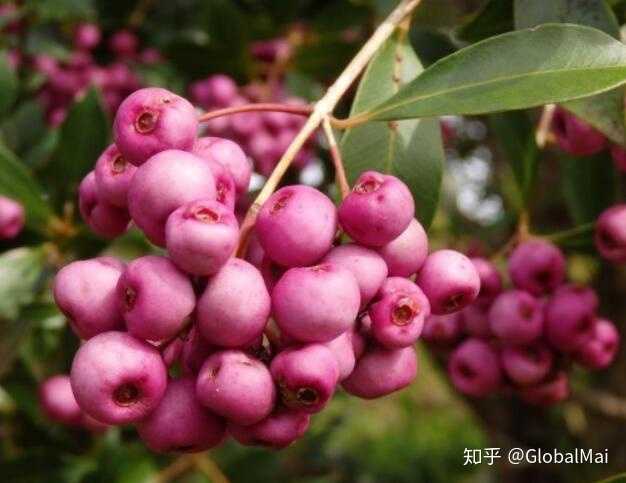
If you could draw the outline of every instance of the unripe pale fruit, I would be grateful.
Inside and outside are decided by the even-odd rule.
[[[25,214],[24,209],[20,203],[4,196],[0,196],[0,239],[11,239],[16,237],[23,229],[25,221]]]
[[[462,334],[462,328],[461,317],[459,313],[440,315],[432,315],[426,319],[424,325],[421,338],[429,343],[444,346],[449,346],[458,341]]]
[[[101,154],[96,163],[94,171],[98,198],[112,205],[122,208],[127,208],[127,200],[130,183],[137,169],[135,166],[127,162],[119,152],[115,144],[112,144]]]
[[[235,350],[228,350],[214,353],[205,362],[198,375],[196,385],[196,395],[201,404],[217,414],[236,424],[246,426],[254,424],[269,416],[275,406],[276,392],[273,379],[267,367],[260,361],[241,351]]]
[[[216,273],[233,254],[239,241],[239,228],[235,215],[225,206],[217,201],[210,199],[204,199],[188,203],[175,210],[168,218],[166,226],[166,245],[169,255],[178,267],[191,274],[204,276]]]
[[[611,321],[604,319],[597,319],[595,323],[591,338],[584,342],[574,355],[575,360],[586,367],[593,369],[603,369],[609,366],[615,358],[619,349],[620,337],[618,330]]]
[[[487,310],[474,303],[468,306],[459,313],[462,326],[462,328],[468,335],[479,338],[490,338],[493,334],[491,330]]]
[[[553,291],[562,284],[565,278],[566,262],[563,254],[556,246],[549,242],[541,240],[531,240],[519,244],[512,253],[508,261],[509,274],[514,285],[518,288],[536,296],[542,295]]]
[[[304,412],[291,410],[283,408],[278,408],[269,416],[256,424],[249,426],[242,426],[230,423],[228,426],[228,433],[241,444],[249,446],[256,445],[266,446],[276,449],[284,448],[303,436],[309,426],[310,420],[310,415]]]
[[[339,381],[342,381],[350,375],[354,369],[356,362],[356,358],[353,343],[353,331],[347,331],[328,342],[323,343],[333,354],[338,365],[339,373]]]
[[[477,298],[475,304],[484,307],[488,307],[502,290],[502,279],[498,270],[494,264],[485,258],[475,257],[470,259],[476,269],[480,279],[480,290]]]
[[[448,372],[454,386],[462,393],[475,397],[484,397],[494,392],[500,387],[502,376],[498,354],[487,342],[479,339],[469,338],[455,349],[448,362]]]
[[[354,324],[360,305],[360,293],[358,284],[350,271],[330,263],[325,263],[316,266],[289,269],[276,284],[272,292],[272,312],[279,328],[289,337],[301,342],[328,342],[349,329]]]
[[[371,249],[354,244],[346,244],[335,247],[325,256],[323,261],[337,265],[350,271],[355,278],[359,287],[361,300],[361,307],[364,308],[376,294],[387,277],[388,271],[387,265],[381,256]]]
[[[167,150],[152,157],[138,169],[133,178],[128,195],[128,204],[130,213],[137,226],[142,229],[151,241],[160,246],[165,246],[165,226],[167,219],[172,212],[184,204],[199,199],[215,199],[216,195],[215,181],[208,163],[193,154],[177,150]]]
[[[165,89],[152,87],[138,90],[126,98],[119,107],[114,121],[113,132],[115,143],[124,157],[130,162],[138,166],[159,152],[172,149],[187,150],[192,149],[195,141],[198,122],[194,107],[185,99]]]
[[[94,259],[72,262],[61,269],[57,274],[54,281],[53,293],[56,304],[69,320],[74,331],[81,339],[88,339],[102,332],[123,329],[124,321],[119,307],[116,289],[119,278],[124,268],[123,263],[107,257],[103,257]]]
[[[342,202],[339,208],[339,220],[342,227],[350,237],[359,243],[367,246],[382,247],[401,235],[406,230],[414,215],[415,208],[412,194],[404,183],[394,176],[386,175],[373,171],[366,171],[359,176],[351,192]]]
[[[480,279],[477,271],[470,259],[455,250],[439,250],[429,255],[417,277],[416,281],[430,301],[432,313],[438,315],[450,313],[458,311],[470,304],[476,299],[480,289]]]
[[[232,348],[240,348],[248,345],[261,335],[269,317],[271,306],[271,300],[263,279],[258,269],[242,259],[231,258],[226,263],[209,281],[197,305],[198,328],[203,337],[211,344]]]
[[[337,229],[337,216],[335,206],[328,197],[316,189],[302,185],[296,185],[283,187],[277,191],[265,202],[258,215],[255,228],[260,243],[268,256],[276,262],[287,267],[312,265],[317,262],[330,250]]]
[[[602,213],[596,222],[595,235],[594,239],[596,248],[602,257],[611,262],[616,263],[626,263],[626,204],[618,204],[609,208]]]
[[[78,192],[79,198],[79,209],[84,221],[96,234],[105,238],[114,238],[122,234],[127,230],[130,219],[128,210],[117,207],[98,198],[95,174],[92,170],[80,183]]]
[[[520,389],[518,393],[523,400],[530,404],[542,406],[547,406],[555,404],[567,399],[570,393],[569,384],[569,378],[565,372],[559,371],[554,374],[544,381],[537,384]]]
[[[349,393],[358,397],[366,399],[372,399],[384,396],[399,390],[409,385],[416,378],[418,363],[415,349],[411,347],[390,350],[377,347],[372,347],[367,349],[359,359],[352,374],[342,383],[343,388]]]
[[[129,332],[136,337],[147,340],[155,341],[167,339],[176,335],[183,327],[194,309],[196,300],[192,284],[186,274],[179,270],[168,258],[160,256],[145,256],[136,259],[128,264],[120,278],[117,287],[117,298]]]
[[[42,382],[39,388],[39,400],[40,406],[43,412],[49,420],[66,425],[75,426],[80,425],[82,421],[82,412],[73,394],[69,375],[57,375],[49,378]]]
[[[521,290],[509,290],[499,295],[492,304],[488,315],[491,332],[504,343],[514,345],[524,345],[536,340],[543,332],[543,316],[541,303],[529,293]]]
[[[80,347],[74,358],[71,371],[71,386],[77,401],[82,410],[99,421],[110,424],[121,424],[135,422],[144,418],[159,404],[167,386],[167,372],[159,352],[149,344],[122,332],[111,331],[100,334],[90,339]]]
[[[545,335],[551,345],[562,352],[574,352],[578,349],[587,341],[592,338],[596,319],[597,299],[594,294],[584,287],[567,286],[558,290],[547,303],[545,309]]]
[[[282,403],[291,409],[295,409],[310,413],[315,413],[321,411],[333,395],[339,376],[339,367],[334,355],[328,348],[320,344],[310,344],[305,346],[288,348],[282,351],[272,360],[270,368],[271,374],[279,390]]]
[[[378,343],[389,349],[399,348],[409,346],[415,343],[421,334],[425,318],[430,315],[430,305],[426,296],[418,289],[411,293],[392,293],[384,296],[371,305],[368,312],[372,321],[371,328],[371,334]]]
[[[153,451],[161,453],[192,453],[204,451],[218,445],[224,440],[226,427],[225,422],[200,404],[196,397],[194,378],[185,377],[180,379],[170,380],[167,385],[167,389],[160,403],[149,416],[137,424],[137,428],[139,435],[146,445]]]
[[[193,149],[194,154],[206,159],[210,159],[220,164],[226,168],[232,177],[235,185],[237,197],[247,193],[252,172],[252,165],[244,152],[238,144],[230,140],[216,137],[202,137],[197,140]]]
[[[515,384],[521,386],[527,386],[539,383],[549,374],[552,368],[553,358],[552,351],[544,345],[539,343],[520,347],[504,347],[500,353],[502,367],[505,373],[511,380]]]
[[[560,148],[564,151],[575,156],[589,156],[597,153],[603,150],[606,146],[606,140],[605,136],[590,125],[563,109],[557,108],[554,113],[552,121],[552,131]]]
[[[380,248],[378,251],[385,261],[387,265],[390,276],[399,276],[408,277],[419,271],[423,264],[428,254],[428,238],[421,224],[416,219],[412,219],[408,226],[399,236]]]

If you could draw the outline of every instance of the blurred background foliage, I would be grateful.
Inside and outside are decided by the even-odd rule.
[[[610,371],[591,376],[581,373],[574,376],[575,398],[556,408],[538,411],[502,397],[471,404],[452,391],[437,359],[420,346],[421,374],[412,388],[378,401],[363,401],[340,394],[325,412],[315,417],[306,439],[279,453],[228,444],[206,456],[178,458],[148,453],[131,428],[112,429],[99,436],[50,424],[41,415],[37,402],[37,383],[49,375],[67,371],[78,343],[51,300],[49,286],[55,270],[68,261],[107,252],[129,259],[152,249],[135,230],[109,245],[88,232],[76,214],[76,185],[109,141],[111,119],[103,108],[101,93],[94,88],[75,100],[64,123],[51,129],[35,96],[44,80],[33,70],[12,67],[9,56],[15,48],[31,56],[44,53],[65,60],[70,55],[73,27],[84,21],[99,23],[106,37],[124,27],[136,32],[143,46],[160,50],[164,62],[133,66],[144,84],[163,86],[184,94],[189,83],[213,73],[227,73],[243,84],[262,78],[264,70],[250,55],[250,42],[305,32],[283,76],[289,92],[313,101],[337,75],[384,16],[397,2],[389,0],[24,0],[15,11],[0,19],[0,192],[21,200],[27,208],[27,228],[17,240],[0,243],[0,482],[104,482],[135,483],[155,481],[206,482],[395,482],[588,481],[612,474],[626,467],[626,446],[621,399],[607,409],[607,397],[626,396],[624,356]],[[447,119],[446,169],[440,205],[430,234],[434,246],[452,246],[475,253],[491,253],[508,240],[521,207],[528,205],[536,233],[550,233],[587,223],[621,195],[622,180],[617,178],[607,153],[588,159],[569,159],[554,150],[537,151],[533,138],[539,111]],[[514,29],[514,0],[423,0],[410,29],[410,41],[425,66],[465,45]],[[506,464],[463,466],[463,448],[527,446],[564,449],[576,447],[609,448],[609,466],[590,465],[510,468]],[[593,283],[600,292],[604,312],[624,327],[626,273],[600,263],[593,253],[589,230],[561,239],[570,256],[570,276],[576,280]],[[613,0],[603,3],[621,26],[626,18],[626,1]],[[335,112],[339,118],[349,113],[351,93]],[[325,153],[319,152],[322,173],[333,173]],[[111,61],[106,47],[94,52],[100,62]],[[572,8],[585,8],[596,1],[565,1]],[[21,26],[16,32],[5,28],[17,20]],[[321,183],[333,182],[328,174]]]

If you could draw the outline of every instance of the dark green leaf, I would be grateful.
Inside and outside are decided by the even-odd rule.
[[[6,52],[2,51],[0,54],[0,116],[4,115],[13,104],[17,96],[18,82],[15,72],[10,66],[8,60]]]
[[[497,35],[514,30],[513,15],[513,0],[489,0],[477,14],[467,23],[460,28],[457,34],[459,39],[472,43]]]
[[[400,177],[410,187],[416,202],[416,216],[424,226],[428,227],[432,221],[438,202],[442,173],[443,153],[439,121],[435,119],[425,119],[383,123],[370,123],[348,130],[342,138],[340,147],[349,180],[353,182],[361,172],[370,169],[392,173]],[[352,108],[351,116],[363,112],[398,90],[404,82],[412,78],[422,70],[419,60],[405,38],[401,38],[399,33],[385,43],[370,63],[360,83]]]
[[[369,119],[384,120],[437,116],[447,114],[477,114],[519,109],[578,98],[607,91],[626,82],[626,46],[604,33],[588,27],[559,24],[550,24],[497,36],[465,48],[435,63],[388,100],[370,110],[365,117]]]
[[[48,129],[45,123],[44,114],[40,102],[35,100],[24,102],[15,109],[11,116],[6,119],[2,124],[2,132],[6,145],[15,152],[20,154],[38,144],[45,135]]]

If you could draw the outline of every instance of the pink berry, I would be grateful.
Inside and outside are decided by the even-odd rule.
[[[575,360],[586,367],[593,369],[604,369],[611,365],[619,349],[620,335],[615,326],[611,321],[598,318],[594,324],[591,338],[584,342],[574,355]]]
[[[285,448],[304,435],[309,426],[310,419],[310,415],[301,411],[295,411],[282,408],[278,408],[271,415],[256,424],[249,426],[242,426],[230,423],[228,426],[228,433],[241,444],[246,445],[259,445],[279,449]]]
[[[235,184],[236,192],[239,197],[248,191],[252,170],[252,166],[249,160],[239,145],[231,140],[215,137],[202,137],[197,140],[192,151],[197,155],[206,159],[210,159],[217,162],[225,167],[231,175]]]
[[[170,149],[190,150],[194,145],[198,123],[197,117],[193,106],[185,99],[167,90],[159,88],[144,88],[136,91],[125,99],[120,106],[115,117],[113,128],[115,143],[124,157],[130,162],[138,166],[157,153]]]
[[[84,178],[80,184],[78,192],[79,196],[79,209],[84,221],[96,234],[105,238],[114,238],[122,234],[127,230],[130,218],[127,210],[115,206],[98,198],[95,173],[92,171]]]
[[[360,357],[353,372],[342,384],[343,388],[349,393],[358,397],[366,399],[374,399],[390,394],[407,386],[414,380],[417,374],[418,363],[415,348],[409,347],[391,350],[377,347],[368,348],[364,354]]]
[[[543,344],[534,344],[529,346],[509,347],[504,347],[501,352],[501,363],[504,371],[514,384],[521,386],[527,386],[536,384],[543,380],[551,371],[553,362],[553,355],[551,350]]]
[[[458,313],[443,315],[432,315],[426,319],[424,325],[421,337],[427,342],[432,344],[444,346],[450,346],[458,341],[462,334],[462,327],[460,314]]]
[[[347,331],[334,339],[323,344],[325,346],[332,352],[338,365],[339,373],[339,381],[342,381],[350,375],[354,369],[356,361],[355,353],[353,345],[352,331]]]
[[[502,378],[498,354],[487,342],[479,339],[469,338],[456,348],[450,358],[448,364],[448,372],[454,386],[462,393],[475,397],[484,397],[494,392],[499,388]]]
[[[4,196],[0,196],[0,239],[11,239],[16,237],[23,229],[25,221],[25,216],[24,209],[20,203]]]
[[[282,187],[265,202],[258,215],[255,229],[259,240],[267,255],[276,262],[287,267],[312,265],[317,262],[330,250],[336,231],[336,222],[337,218],[335,206],[328,197],[316,189],[302,185]]]
[[[490,338],[493,334],[489,322],[487,310],[474,303],[468,306],[459,313],[462,326],[462,328],[468,335],[479,338]]]
[[[218,445],[225,439],[225,424],[223,420],[202,406],[196,398],[194,378],[189,377],[169,381],[164,395],[157,407],[144,419],[137,424],[137,429],[140,437],[151,450],[161,453],[192,453],[204,451]]]
[[[263,363],[241,351],[233,350],[215,352],[207,359],[198,375],[196,385],[196,394],[200,403],[215,413],[238,425],[248,426],[257,423],[268,416],[273,410],[276,397],[276,392],[273,379],[268,369]]]
[[[429,299],[432,313],[438,315],[459,311],[474,301],[480,291],[480,279],[477,271],[469,258],[458,252],[451,250],[439,250],[429,255],[417,277],[417,283]]]
[[[244,347],[252,342],[261,335],[269,317],[271,305],[270,297],[261,275],[257,269],[246,261],[236,258],[231,258],[226,263],[214,276],[210,278],[205,290],[198,302],[197,309],[198,327],[200,332],[209,343],[224,347],[237,348]]]
[[[71,371],[71,386],[77,401],[82,410],[101,422],[112,424],[122,424],[138,421],[144,418],[159,404],[167,386],[167,372],[159,352],[149,344],[139,340],[126,333],[113,331],[100,334],[90,339],[80,347],[74,358]]]
[[[287,348],[278,354],[272,361],[270,368],[271,374],[279,389],[282,403],[290,409],[295,409],[310,413],[320,412],[333,395],[339,376],[338,364],[332,352],[326,347],[320,344],[310,344],[302,347]]]
[[[564,400],[569,396],[569,378],[565,372],[559,371],[552,375],[548,379],[537,384],[520,389],[519,394],[523,400],[530,404],[542,406],[547,406],[555,404]]]
[[[595,234],[595,246],[602,257],[611,262],[621,264],[626,262],[626,204],[617,204],[607,209],[601,214],[596,223]]]
[[[606,139],[602,133],[564,109],[558,108],[554,114],[552,122],[552,131],[556,138],[557,143],[562,150],[574,156],[587,156],[595,154],[603,150],[606,145]]]
[[[386,263],[381,256],[371,249],[354,244],[346,244],[332,248],[330,252],[324,257],[323,261],[331,263],[349,270],[355,278],[360,289],[361,307],[365,307],[378,291],[387,277],[388,271]]]
[[[360,175],[350,194],[344,199],[339,208],[339,220],[342,227],[350,237],[359,243],[367,246],[382,247],[398,237],[406,230],[413,218],[415,209],[412,195],[407,186],[398,178],[373,171],[367,171]]]
[[[39,388],[39,402],[43,412],[49,420],[65,425],[76,426],[80,424],[82,419],[82,412],[73,394],[69,375],[57,375],[48,378],[42,382]]]
[[[205,161],[192,154],[176,150],[168,150],[155,155],[139,168],[133,178],[128,195],[128,202],[130,214],[139,228],[143,230],[151,241],[160,246],[165,246],[165,227],[167,219],[172,212],[184,204],[199,199],[215,198],[216,194],[215,181],[210,168]]]
[[[526,291],[533,295],[537,296],[552,292],[563,283],[565,277],[566,263],[562,252],[552,243],[541,240],[531,240],[522,243],[517,246],[511,255],[508,262],[509,272],[513,284],[518,288]]]
[[[184,375],[194,375],[198,373],[208,356],[215,352],[216,348],[208,343],[202,336],[199,331],[196,324],[191,329],[185,338],[182,350],[180,356],[180,365]]]
[[[169,342],[165,346],[161,346],[161,352],[164,363],[168,369],[172,367],[175,363],[179,361],[181,355],[186,341],[184,339],[182,335]]]
[[[115,144],[112,144],[104,151],[98,159],[94,171],[98,198],[108,203],[121,208],[127,208],[127,197],[131,181],[137,168],[126,161],[121,155]]]
[[[272,309],[274,317],[281,331],[289,337],[301,342],[328,342],[349,329],[354,324],[360,305],[360,294],[358,285],[352,273],[345,269],[330,263],[325,263],[315,266],[289,269],[281,278],[272,291]]]
[[[168,258],[160,256],[145,256],[136,259],[129,263],[120,278],[117,287],[117,296],[129,333],[139,338],[153,341],[164,340],[174,336],[182,329],[195,306],[195,296],[192,285],[188,277],[175,266]]]
[[[480,277],[480,290],[477,298],[475,304],[484,307],[488,307],[502,290],[502,279],[498,270],[493,263],[486,259],[477,257],[470,258]]]
[[[221,74],[217,74],[202,80],[194,82],[190,87],[190,96],[199,104],[206,108],[211,106],[220,107],[225,107],[230,105],[238,98],[238,89],[237,85],[233,79],[226,75]]]
[[[594,294],[584,287],[566,286],[557,291],[548,301],[545,308],[545,334],[550,344],[562,352],[573,352],[577,350],[593,336],[596,317],[597,299]]]
[[[626,150],[619,145],[615,144],[611,146],[611,155],[616,169],[621,172],[626,172]]]
[[[135,55],[139,41],[135,34],[127,30],[122,29],[114,33],[109,40],[109,46],[112,52],[117,55],[122,57]]]
[[[498,339],[507,344],[516,345],[524,345],[536,340],[543,332],[543,316],[541,303],[533,296],[523,290],[509,290],[499,295],[495,300],[489,311],[488,316],[491,331]]]
[[[169,255],[176,265],[190,274],[207,276],[217,272],[233,254],[237,246],[239,238],[239,227],[235,216],[230,210],[220,203],[213,199],[192,201],[180,207],[169,216],[166,226],[166,245]]]
[[[77,49],[84,50],[90,50],[97,46],[101,39],[101,31],[97,24],[89,23],[82,23],[78,25],[74,34],[74,45]]]
[[[378,251],[385,261],[389,270],[389,276],[399,276],[408,277],[419,271],[427,257],[428,253],[428,238],[422,226],[417,220],[413,219],[409,224],[402,234],[385,245],[381,247]]]
[[[61,269],[55,277],[53,292],[56,304],[69,320],[74,331],[81,339],[88,339],[100,333],[124,328],[124,320],[118,306],[116,291],[117,284],[124,267],[122,263],[110,258],[103,257],[89,260],[72,262]]]

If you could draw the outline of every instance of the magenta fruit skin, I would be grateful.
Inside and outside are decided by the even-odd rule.
[[[91,50],[101,41],[101,31],[97,24],[91,23],[82,23],[78,25],[74,34],[74,45],[77,49],[84,50]]]
[[[234,179],[231,173],[227,167],[215,159],[211,154],[211,146],[214,139],[217,140],[219,138],[199,138],[196,142],[192,153],[205,160],[208,164],[215,180],[216,188],[216,199],[233,211],[236,204],[236,199],[238,195]]]
[[[418,364],[415,348],[411,347],[390,350],[378,347],[372,347],[367,349],[359,359],[352,374],[341,384],[348,393],[364,399],[374,399],[390,394],[407,386],[414,380],[417,374]]]
[[[276,399],[276,391],[272,377],[268,369],[263,363],[241,351],[233,350],[227,350],[214,353],[205,362],[198,375],[196,385],[196,393],[198,401],[213,412],[238,425],[247,426],[257,423],[267,417],[272,412]]]
[[[403,277],[388,277],[383,283],[376,297],[378,299],[390,294],[399,293],[407,294],[416,293],[424,293],[415,283],[408,279]]]
[[[0,239],[11,239],[16,237],[23,229],[25,221],[25,214],[23,206],[18,202],[4,196],[0,196]]]
[[[216,137],[202,137],[196,140],[193,150],[194,154],[206,159],[210,159],[220,164],[226,168],[232,177],[235,185],[237,196],[241,196],[247,193],[250,182],[252,171],[252,165],[245,153],[237,143],[227,139]]]
[[[421,224],[414,218],[405,230],[395,239],[378,249],[379,254],[382,256],[386,263],[390,276],[397,276],[408,277],[419,271],[427,257],[428,253],[428,238]]]
[[[339,373],[338,381],[342,381],[350,375],[354,369],[356,361],[355,351],[353,345],[353,335],[351,331],[348,331],[326,343],[322,344],[329,349],[334,356],[338,365]]]
[[[175,363],[179,361],[181,355],[185,344],[185,340],[180,337],[178,337],[172,341],[168,343],[161,349],[160,349],[164,363],[168,369],[172,367]]]
[[[414,344],[422,333],[425,318],[430,317],[430,305],[425,295],[419,289],[414,292],[406,294],[400,292],[386,295],[371,305],[368,312],[372,321],[371,328],[371,334],[376,341],[386,348],[391,349],[406,347]]]
[[[285,186],[275,192],[264,204],[259,212],[255,227],[259,241],[268,256],[273,260],[281,265],[289,267],[311,265],[320,260],[331,248],[337,227],[337,214],[335,206],[328,197],[316,189],[303,185]]]
[[[339,220],[342,227],[351,238],[361,244],[374,247],[381,247],[391,242],[402,234],[406,230],[414,216],[415,208],[412,194],[404,183],[394,176],[386,175],[373,171],[366,171],[359,176],[351,192],[342,202],[338,210]]]
[[[518,288],[536,296],[550,293],[562,284],[565,278],[566,266],[565,258],[561,250],[551,243],[541,240],[532,240],[521,243],[517,246],[509,258],[508,263],[509,274],[514,285]]]
[[[305,346],[288,348],[278,353],[271,363],[270,368],[271,375],[278,387],[282,403],[288,408],[300,410],[309,413],[316,413],[322,410],[332,397],[339,378],[339,367],[334,355],[328,348],[320,344],[310,344]]]
[[[271,299],[259,270],[244,260],[232,257],[209,281],[206,288],[197,305],[198,328],[203,337],[211,344],[232,348],[244,347],[252,342],[263,333],[271,308]]]
[[[611,146],[611,156],[613,160],[616,169],[621,172],[626,172],[626,150],[616,144]]]
[[[502,373],[497,351],[487,342],[480,339],[469,338],[459,345],[451,355],[448,364],[448,372],[453,385],[461,392],[472,397],[484,397],[494,392],[500,387],[502,380]]]
[[[169,256],[179,268],[191,274],[205,276],[216,273],[233,254],[239,241],[239,227],[235,216],[227,207],[212,199],[193,201],[182,206],[173,212],[168,218],[166,225],[166,245]]]
[[[123,332],[110,331],[100,334],[90,339],[80,347],[73,360],[70,377],[73,392],[79,405],[83,411],[101,422],[111,424],[121,424],[139,421],[148,415],[159,403],[165,392],[167,384],[167,372],[159,352],[149,344]]]
[[[92,170],[80,183],[78,192],[79,198],[79,209],[83,219],[88,226],[98,235],[105,238],[114,238],[122,234],[127,230],[130,219],[129,212],[123,209],[112,205],[98,198],[95,174]]]
[[[94,169],[97,193],[99,199],[120,208],[127,208],[128,203],[127,200],[129,187],[137,168],[125,160],[121,155],[115,144],[112,144],[101,154],[97,161]]]
[[[492,304],[488,314],[489,324],[491,331],[498,339],[507,344],[516,345],[525,345],[539,338],[543,330],[543,313],[541,303],[529,293],[521,290],[509,290],[499,295]]]
[[[195,141],[198,125],[198,119],[193,105],[183,98],[165,89],[152,87],[137,90],[125,99],[119,107],[113,125],[113,134],[115,143],[124,157],[132,164],[139,166],[155,154],[169,149],[192,150]]]
[[[463,331],[460,313],[458,313],[443,315],[430,315],[425,321],[421,336],[422,339],[431,344],[443,346],[450,346],[454,344],[461,338]]]
[[[186,337],[180,356],[180,363],[181,369],[184,375],[196,375],[200,370],[203,364],[208,357],[217,350],[214,346],[210,345],[200,334],[196,323],[190,330]]]
[[[560,402],[568,398],[570,393],[569,384],[569,378],[565,372],[560,371],[548,377],[548,379],[537,384],[522,388],[518,392],[519,395],[526,403],[539,406],[549,406]]]
[[[462,326],[462,329],[469,335],[474,337],[486,339],[493,336],[490,326],[488,315],[488,311],[475,303],[468,306],[459,313]]]
[[[470,304],[476,299],[480,289],[480,279],[478,273],[470,259],[459,252],[452,250],[441,250],[430,253],[417,277],[416,282],[429,299],[431,306],[431,311],[435,316],[458,311]]]
[[[238,98],[238,86],[232,78],[226,75],[220,74],[216,74],[204,79],[192,83],[190,87],[190,95],[194,101],[206,108],[213,106],[222,107],[226,107],[232,104]]]
[[[344,268],[350,271],[355,278],[359,287],[361,300],[361,308],[364,308],[372,299],[378,291],[387,277],[388,273],[387,265],[381,256],[371,249],[350,243],[332,248],[330,252],[324,257],[323,262],[328,262]]]
[[[552,126],[552,131],[556,138],[557,143],[562,150],[575,156],[589,156],[597,153],[603,150],[606,146],[607,142],[605,136],[590,125],[575,116],[562,108],[557,108],[553,115]]]
[[[54,280],[53,295],[56,303],[59,308],[70,321],[72,329],[82,339],[88,339],[100,333],[124,328],[124,320],[119,309],[116,287],[124,267],[123,263],[114,259],[104,257],[87,260],[73,262],[63,267],[57,274]]]
[[[208,164],[202,159],[190,153],[176,150],[168,150],[155,155],[138,169],[132,181],[128,195],[128,203],[130,214],[137,225],[154,244],[165,247],[165,226],[167,219],[172,212],[184,204],[199,199],[215,198],[217,193],[213,174]]]
[[[191,376],[168,381],[166,392],[158,405],[147,418],[137,423],[136,427],[140,437],[151,450],[160,453],[192,453],[204,451],[218,445],[224,440],[226,433],[226,426],[224,421],[219,417],[200,405],[196,397],[195,386],[195,381]]]
[[[283,449],[302,437],[308,428],[310,421],[310,415],[301,411],[295,411],[284,408],[277,408],[271,415],[256,424],[249,426],[241,426],[232,423],[228,424],[228,433],[237,441],[243,445],[250,446],[257,445],[264,446],[276,449]]]
[[[165,340],[174,336],[182,329],[194,309],[196,301],[192,284],[186,274],[178,269],[171,260],[165,257],[150,255],[138,258],[129,263],[118,281],[117,290],[118,303],[124,317],[129,333],[138,338],[153,341]]]
[[[509,346],[502,348],[500,355],[501,364],[504,372],[513,383],[519,386],[527,386],[537,384],[545,378],[550,373],[553,363],[553,355],[551,350],[546,346],[542,344],[534,344],[529,346],[515,347]]]
[[[502,290],[502,278],[498,270],[494,264],[485,258],[475,257],[470,258],[479,275],[481,285],[479,293],[477,298],[474,304],[486,308],[492,303],[496,296],[500,294]]]
[[[584,342],[574,355],[574,359],[580,364],[591,369],[597,370],[606,368],[611,365],[619,349],[620,341],[620,336],[618,330],[612,322],[606,319],[598,318],[595,323],[591,339]]]
[[[291,268],[282,276],[272,291],[272,313],[280,330],[289,337],[301,342],[325,342],[330,341],[353,326],[360,307],[360,292],[356,280],[350,271],[330,263],[315,266]]]
[[[109,46],[112,51],[119,56],[131,56],[135,54],[139,42],[137,36],[133,33],[125,29],[121,29],[114,33],[109,40]]]
[[[607,209],[601,214],[596,223],[595,234],[594,239],[596,248],[602,257],[607,260],[614,263],[621,264],[626,263],[626,204],[617,204]]]
[[[565,353],[574,352],[578,349],[587,341],[592,338],[596,319],[597,299],[592,291],[584,287],[566,286],[557,291],[547,302],[545,308],[545,335],[549,343],[558,350]]]
[[[82,412],[73,394],[69,375],[56,375],[46,379],[40,384],[39,391],[39,402],[42,411],[49,420],[62,424],[72,426],[77,426],[81,424],[82,418]]]

